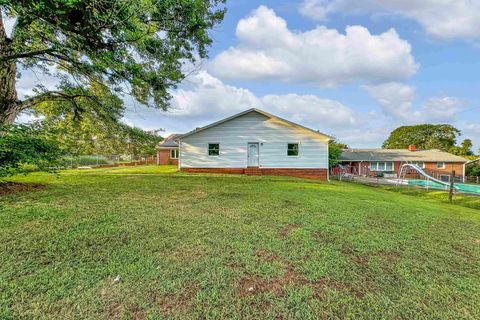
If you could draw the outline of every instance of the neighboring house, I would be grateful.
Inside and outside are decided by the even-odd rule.
[[[193,172],[206,172],[229,173],[261,175],[284,175],[328,180],[328,143],[332,138],[327,135],[273,115],[258,109],[250,109],[233,116],[187,133],[179,137],[180,160],[179,167],[182,171]]]
[[[344,164],[350,164],[352,169],[353,173],[360,175],[368,175],[373,176],[382,173],[394,176],[398,176],[401,166],[406,163],[411,163],[416,164],[427,171],[435,172],[442,180],[448,181],[451,174],[454,170],[457,177],[464,177],[465,173],[465,164],[469,161],[462,157],[435,149],[425,150],[416,150],[414,147],[410,149],[345,149],[338,160]]]
[[[168,136],[162,141],[156,146],[157,151],[157,165],[178,165],[179,149],[177,140],[180,134],[172,134]]]

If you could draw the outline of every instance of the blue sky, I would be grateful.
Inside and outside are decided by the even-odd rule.
[[[184,132],[252,107],[257,107],[335,136],[353,147],[379,147],[390,131],[400,125],[423,123],[450,123],[463,131],[463,137],[472,139],[477,150],[480,146],[480,2],[467,0],[364,0],[341,0],[269,1],[233,0],[226,3],[228,11],[224,21],[211,32],[214,42],[210,50],[210,57],[196,66],[186,66],[186,70],[194,71],[174,94],[171,112],[147,109],[126,98],[128,110],[124,119],[127,123],[147,129],[165,128],[165,133]]]

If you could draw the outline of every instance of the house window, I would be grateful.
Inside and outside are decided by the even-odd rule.
[[[177,149],[173,149],[171,150],[170,151],[170,158],[173,159],[178,159],[179,150]]]
[[[440,178],[441,181],[446,182],[450,182],[450,176],[448,175],[441,175]]]
[[[298,156],[299,154],[299,144],[297,143],[290,143],[288,144],[287,145],[287,156]]]
[[[445,169],[445,162],[437,162],[437,169]]]
[[[219,147],[219,143],[209,143],[208,146],[208,155],[211,156],[219,156],[220,151]]]
[[[370,170],[373,171],[394,171],[394,167],[393,162],[371,162]]]
[[[425,166],[424,162],[421,162],[415,161],[411,163],[415,165],[416,165],[421,168],[425,168]]]

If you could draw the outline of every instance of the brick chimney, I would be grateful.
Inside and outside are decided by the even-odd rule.
[[[409,151],[415,151],[416,150],[416,146],[414,145],[409,145],[408,148]]]

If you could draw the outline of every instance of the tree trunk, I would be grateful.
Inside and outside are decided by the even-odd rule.
[[[18,114],[22,111],[21,105],[18,101],[16,86],[16,64],[15,60],[8,60],[10,61],[0,62],[0,125],[13,123]],[[11,39],[7,37],[3,23],[3,20],[0,14],[0,58],[6,56],[10,50]]]

